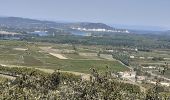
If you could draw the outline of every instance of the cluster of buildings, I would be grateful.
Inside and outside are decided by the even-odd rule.
[[[142,83],[142,81],[147,82],[145,83],[156,84],[156,79],[155,81],[154,77],[149,78],[146,76],[137,76],[135,71],[126,71],[124,72],[118,72],[118,75],[116,77],[120,78],[124,80],[128,80],[132,82],[135,82]],[[160,85],[169,87],[170,86],[170,82],[166,81],[162,81],[161,83],[160,81]]]
[[[81,31],[86,31],[99,32],[109,32],[122,33],[131,33],[127,30],[114,30],[102,29],[98,28],[98,29],[93,28],[93,29],[82,28],[78,27],[78,28],[73,27],[72,29],[75,29]]]
[[[22,34],[14,32],[0,31],[0,39],[20,39],[21,35]]]

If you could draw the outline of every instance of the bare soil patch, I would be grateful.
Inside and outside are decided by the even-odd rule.
[[[52,53],[48,53],[51,55],[56,57],[60,59],[69,59],[60,54]]]

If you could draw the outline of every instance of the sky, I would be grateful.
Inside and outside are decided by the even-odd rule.
[[[158,26],[170,29],[170,0],[0,0],[0,16],[11,16],[29,18],[48,20],[60,21],[77,22],[100,22],[108,24],[118,24],[131,25],[152,26]]]

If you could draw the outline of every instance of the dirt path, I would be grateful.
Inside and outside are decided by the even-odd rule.
[[[60,54],[52,53],[48,53],[51,55],[56,57],[60,59],[69,59]]]

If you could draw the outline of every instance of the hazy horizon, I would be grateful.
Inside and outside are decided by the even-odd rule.
[[[140,1],[132,0],[101,0],[102,1],[96,0],[88,0],[84,1],[76,0],[69,1],[65,0],[28,0],[30,1],[17,0],[13,1],[9,0],[0,0],[1,1],[0,6],[0,15],[2,16],[17,17],[21,17],[34,19],[47,20],[53,21],[78,22],[98,22],[105,23],[110,25],[129,26],[145,26],[152,27],[156,26],[155,28],[160,27],[160,29],[170,29],[170,16],[169,12],[170,6],[169,7],[170,1],[168,0],[163,0],[165,1],[157,0],[158,1],[152,0],[144,0]]]

